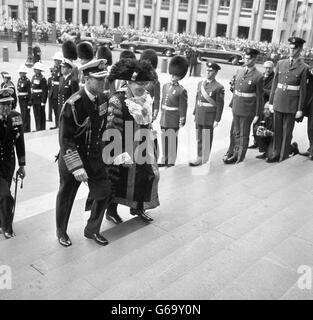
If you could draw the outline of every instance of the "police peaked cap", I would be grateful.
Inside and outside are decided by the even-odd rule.
[[[208,69],[217,71],[221,70],[221,68],[217,63],[213,62],[209,62],[206,64]]]
[[[255,57],[260,54],[260,51],[254,48],[245,48],[244,51],[246,55],[249,55]]]
[[[151,61],[150,62],[154,69],[156,69],[158,64],[158,57],[156,51],[152,49],[147,49],[143,51],[140,58],[140,61],[145,60]]]
[[[292,44],[293,44],[297,47],[302,47],[306,41],[304,39],[297,37],[290,37],[288,40],[289,43]]]
[[[78,56],[77,53],[77,49],[76,45],[73,41],[67,40],[69,41],[65,41],[62,46],[62,50],[64,58],[66,58],[73,61],[73,60],[77,60]]]
[[[0,103],[11,101],[15,100],[14,99],[12,96],[12,95],[14,92],[15,91],[11,88],[2,88],[4,89],[0,89]]]
[[[153,81],[157,79],[157,75],[150,62],[144,61],[139,61],[132,59],[122,59],[114,65],[111,70],[110,74],[108,78],[110,82],[117,79],[121,80],[136,81]]]
[[[93,47],[91,43],[87,41],[82,41],[84,42],[80,42],[77,46],[78,57],[83,60],[85,60],[89,61],[93,60],[94,56],[94,51]]]
[[[106,59],[107,61],[107,65],[110,66],[111,66],[113,61],[112,60],[112,54],[111,49],[104,45],[102,46],[100,46],[97,51],[97,59]]]
[[[188,61],[185,57],[181,56],[176,56],[172,58],[169,65],[169,73],[182,79],[186,76],[189,66]]]

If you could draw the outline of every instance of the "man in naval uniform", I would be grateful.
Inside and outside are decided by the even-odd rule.
[[[225,92],[224,88],[220,83],[216,81],[216,76],[221,67],[217,64],[210,61],[207,65],[207,79],[199,82],[197,90],[195,109],[194,111],[197,134],[197,154],[198,156],[196,161],[190,163],[190,166],[199,166],[207,162],[209,158],[212,146],[214,130],[218,125],[221,119],[223,113]]]

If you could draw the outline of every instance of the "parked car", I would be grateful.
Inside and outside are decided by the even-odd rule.
[[[81,41],[88,41],[92,43],[92,44],[96,46],[100,46],[104,45],[110,48],[110,50],[113,50],[115,47],[113,39],[109,38],[103,38],[85,37],[81,37]]]
[[[202,43],[198,46],[197,50],[200,54],[200,59],[204,61],[213,60],[217,61],[226,62],[236,65],[241,65],[244,63],[243,60],[243,53],[233,50],[225,45],[214,44],[208,43]]]
[[[119,46],[123,49],[128,49],[134,52],[142,51],[146,49],[154,49],[157,53],[170,57],[175,55],[176,53],[176,49],[174,45],[168,43],[166,40],[143,36],[134,36],[128,40],[123,41]]]

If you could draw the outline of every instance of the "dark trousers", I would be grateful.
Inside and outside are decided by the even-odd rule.
[[[310,145],[309,151],[311,156],[313,156],[313,106],[311,106],[309,111],[308,116],[307,132]]]
[[[60,157],[58,162],[59,166],[60,181],[60,185],[57,197],[56,204],[56,219],[57,235],[64,235],[67,231],[68,224],[73,204],[79,187],[81,183],[74,178],[73,174],[69,173],[65,165],[63,158]],[[91,207],[91,213],[85,229],[85,232],[89,234],[99,233],[105,211],[108,205],[110,195],[105,199],[93,200]]]
[[[288,158],[290,153],[290,149],[292,138],[293,131],[295,123],[295,114],[282,113],[275,110],[274,115],[274,144],[273,157],[279,157],[279,160],[282,161]]]
[[[190,65],[189,76],[193,75],[192,74],[192,71],[193,73],[196,67],[197,63],[191,63]]]
[[[179,130],[178,128],[176,129],[161,127],[161,133],[162,147],[163,157],[161,163],[163,163],[166,165],[175,165],[177,157],[178,145],[178,134]]]
[[[20,52],[21,52],[21,39],[18,38],[17,41],[17,51]]]
[[[52,111],[53,111],[55,118],[55,124],[57,128],[58,126],[59,116],[58,99],[53,98],[49,98],[49,106],[48,117],[48,121],[52,121]]]
[[[234,152],[235,143],[234,132],[234,120],[233,120],[231,125],[230,134],[230,144],[228,150],[226,154],[228,157],[232,157]]]
[[[209,159],[211,152],[214,134],[214,131],[213,126],[208,126],[196,125],[197,135],[197,152],[199,160],[201,158],[203,163],[206,163]]]
[[[245,157],[248,148],[251,125],[253,120],[253,117],[245,117],[234,115],[233,114],[234,126],[234,142],[235,140],[234,155],[236,157],[238,161],[243,161]]]
[[[30,132],[31,130],[31,124],[30,109],[28,105],[28,101],[23,100],[19,100],[20,110],[21,110],[21,114],[23,121],[23,128],[24,132]]]
[[[13,179],[6,179],[0,176],[0,189],[1,187],[0,194],[0,226],[4,232],[12,233],[13,231],[12,225],[13,223],[13,205],[14,201],[10,191],[10,187],[12,180]]]
[[[46,128],[46,121],[45,106],[43,106],[40,104],[34,104],[33,107],[34,116],[36,125],[36,130],[38,131],[45,130]]]

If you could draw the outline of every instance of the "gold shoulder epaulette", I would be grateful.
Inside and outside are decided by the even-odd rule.
[[[77,92],[73,94],[65,103],[66,105],[67,103],[72,105],[81,98],[81,94],[80,96],[79,92]]]

